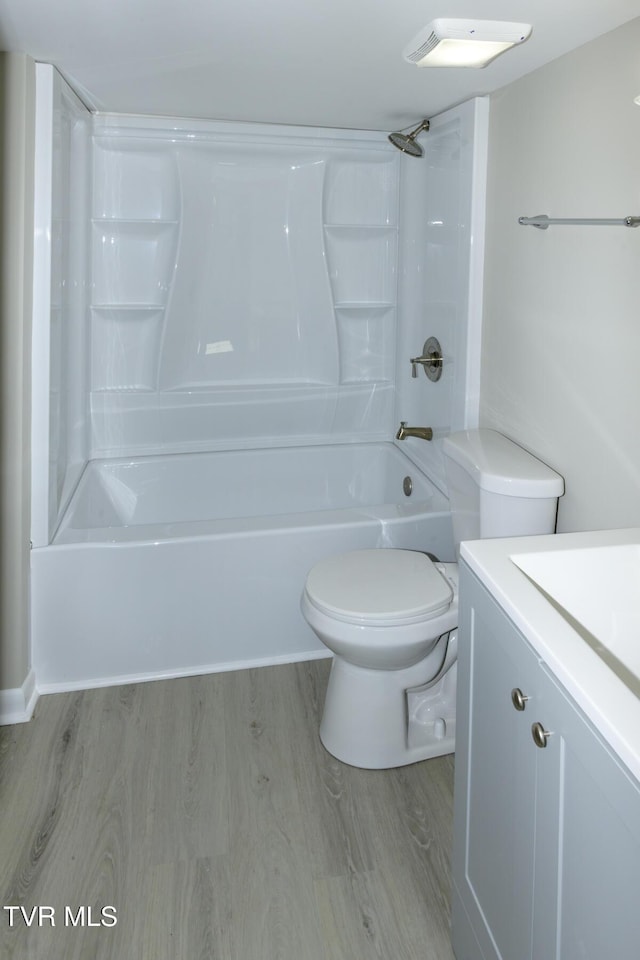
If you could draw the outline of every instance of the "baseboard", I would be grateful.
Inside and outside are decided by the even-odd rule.
[[[282,655],[235,661],[228,661],[199,666],[194,666],[183,669],[179,668],[159,671],[74,680],[50,682],[39,682],[38,691],[40,695],[55,693],[94,689],[136,683],[171,679],[271,666],[333,657],[327,648],[317,649]]]
[[[8,725],[26,722],[31,719],[39,696],[36,686],[34,670],[31,669],[21,687],[0,690],[0,725]]]

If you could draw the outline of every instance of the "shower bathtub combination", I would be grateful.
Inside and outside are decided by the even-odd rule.
[[[52,66],[36,65],[36,173],[32,361],[31,668],[23,686],[10,689],[13,717],[29,719],[35,692],[44,693],[282,663],[330,655],[301,617],[300,600],[307,572],[323,557],[353,549],[394,547],[428,551],[445,561],[454,558],[441,448],[446,433],[473,425],[478,332],[469,334],[473,300],[466,279],[477,251],[473,183],[481,151],[474,138],[487,127],[487,106],[475,100],[421,125],[426,156],[402,156],[382,132],[90,113]],[[432,335],[443,345],[442,379],[412,378],[410,361]],[[394,440],[400,421],[433,428],[433,440]]]
[[[321,558],[353,548],[392,547],[427,550],[446,560],[451,559],[452,539],[448,501],[392,442],[282,448],[91,462],[85,470],[52,544],[32,552],[33,589],[39,599],[34,608],[34,667],[41,693],[280,663],[329,655],[302,618],[299,603],[307,572]],[[403,493],[403,481],[411,477],[412,495]]]

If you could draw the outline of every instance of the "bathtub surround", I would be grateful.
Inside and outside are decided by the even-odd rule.
[[[420,423],[427,412],[436,437],[429,449],[410,440],[403,451],[445,490],[440,441],[449,431],[478,421],[479,331],[487,114],[487,101],[473,101],[432,120],[426,156],[412,166],[377,132],[326,130],[136,117],[90,116],[52,67],[38,64],[39,131],[37,161],[41,224],[37,249],[33,419],[33,544],[49,545],[82,469],[88,459],[224,449],[392,439],[400,419]],[[429,335],[438,337],[444,352],[443,376],[437,384],[411,380],[409,364]],[[47,250],[47,216],[56,245]]]
[[[93,121],[93,154],[91,345],[90,408],[93,458],[346,439],[385,439],[392,430],[394,345],[396,340],[399,159],[379,135],[238,125],[110,117]]]
[[[299,599],[307,570],[325,556],[362,547],[392,546],[426,549],[452,560],[451,530],[442,465],[442,437],[477,420],[478,348],[487,104],[478,99],[432,119],[424,156],[417,162],[394,151],[384,133],[88,114],[52,67],[38,64],[37,182],[39,191],[36,261],[37,309],[34,313],[32,639],[38,688],[49,691],[180,675],[324,656],[325,652],[299,612]],[[411,362],[431,335],[443,345],[443,374],[438,383],[411,377]],[[434,440],[392,440],[402,419],[431,426]],[[411,502],[402,491],[407,475],[414,481]]]
[[[39,100],[45,131],[39,139],[43,208],[53,196],[54,241],[67,256],[40,254],[51,271],[51,294],[44,279],[35,362],[41,370],[34,398],[34,453],[40,461],[34,473],[34,545],[49,543],[83,464],[90,459],[206,450],[391,439],[401,416],[416,423],[427,409],[438,440],[428,451],[410,442],[406,451],[445,489],[439,442],[448,431],[477,421],[479,362],[477,318],[480,303],[487,102],[475,100],[432,120],[426,156],[412,169],[379,132],[332,130],[87,114],[53,68],[38,64]],[[437,336],[445,352],[443,376],[438,385],[410,383],[408,360],[418,354],[428,335]],[[61,309],[68,323],[57,341]],[[42,487],[49,461],[53,464],[46,491]],[[63,304],[59,291],[75,291]],[[66,232],[54,233],[62,218]]]

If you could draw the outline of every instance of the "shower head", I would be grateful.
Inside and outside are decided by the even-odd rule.
[[[425,119],[413,130],[407,134],[400,131],[389,134],[388,139],[394,146],[402,152],[414,157],[419,157],[423,155],[423,149],[421,145],[416,142],[416,137],[423,131],[428,131],[430,126],[429,120]]]

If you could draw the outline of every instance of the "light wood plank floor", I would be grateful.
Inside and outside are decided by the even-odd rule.
[[[5,960],[392,960],[454,960],[449,940],[449,905],[453,759],[447,757],[389,771],[361,771],[339,763],[326,753],[316,736],[330,662],[320,661],[43,697],[33,722],[0,730],[0,886],[3,906],[52,907],[29,927],[19,911],[1,911],[0,956]],[[77,920],[79,906],[92,907],[91,922],[99,923],[103,906],[115,907],[117,924],[91,927],[65,923],[65,906]]]

